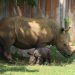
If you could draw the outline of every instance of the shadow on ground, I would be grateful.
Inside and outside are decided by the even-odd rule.
[[[12,64],[14,65],[8,64],[0,64],[0,73],[2,74],[6,72],[39,72],[39,70],[37,69],[27,69],[25,65],[16,65]]]

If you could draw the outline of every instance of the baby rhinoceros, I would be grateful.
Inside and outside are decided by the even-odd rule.
[[[45,61],[48,61],[49,64],[51,61],[50,49],[47,47],[44,47],[40,48],[34,49],[36,48],[32,49],[29,49],[31,50],[27,53],[30,55],[29,64],[34,65],[35,64],[39,64],[40,65],[45,63]]]

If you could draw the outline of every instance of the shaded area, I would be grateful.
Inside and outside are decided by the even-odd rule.
[[[49,65],[55,65],[62,66],[60,65],[70,64],[75,61],[75,54],[74,54],[70,57],[69,58],[65,58],[56,48],[57,47],[51,46],[49,46],[49,47],[51,51],[50,50],[51,54],[51,64]],[[20,57],[16,55],[18,54],[12,56],[15,57],[13,59],[15,60],[15,64],[12,64],[15,65],[20,66],[29,65],[29,57]],[[5,64],[12,65],[10,63],[7,63],[9,62],[4,59],[0,57],[0,63]],[[46,64],[48,64],[47,61]]]
[[[40,71],[37,69],[27,68],[28,64],[28,58],[23,58],[19,57],[21,58],[15,57],[16,59],[15,60],[15,64],[8,63],[8,61],[4,60],[6,59],[0,58],[0,74],[3,74],[7,72],[26,72],[31,73],[34,72],[32,73],[36,72],[36,73]]]
[[[51,64],[49,65],[54,64],[52,65],[57,65],[62,66],[60,65],[71,64],[74,60],[75,62],[75,55],[74,53],[71,57],[67,58],[62,55],[56,48],[55,46],[48,46],[50,49],[51,54],[50,52],[51,56]],[[26,57],[21,57],[17,56],[17,54],[13,56],[16,61],[16,62],[19,66],[20,64],[23,65],[29,65],[29,57],[24,58]],[[48,64],[47,61],[46,64]],[[73,45],[75,44],[74,42]]]

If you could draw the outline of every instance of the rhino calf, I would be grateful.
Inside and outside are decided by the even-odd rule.
[[[50,64],[51,60],[50,49],[46,47],[41,47],[43,48],[32,49],[27,53],[30,55],[29,64],[33,64],[31,65],[35,64],[39,64],[40,65],[45,63],[45,61],[48,61]]]

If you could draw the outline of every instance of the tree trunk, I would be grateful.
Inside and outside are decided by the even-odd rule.
[[[16,1],[17,0],[9,0],[9,16],[22,16],[23,15],[22,8],[19,6],[17,6]],[[23,10],[24,10],[24,9],[23,8]]]

